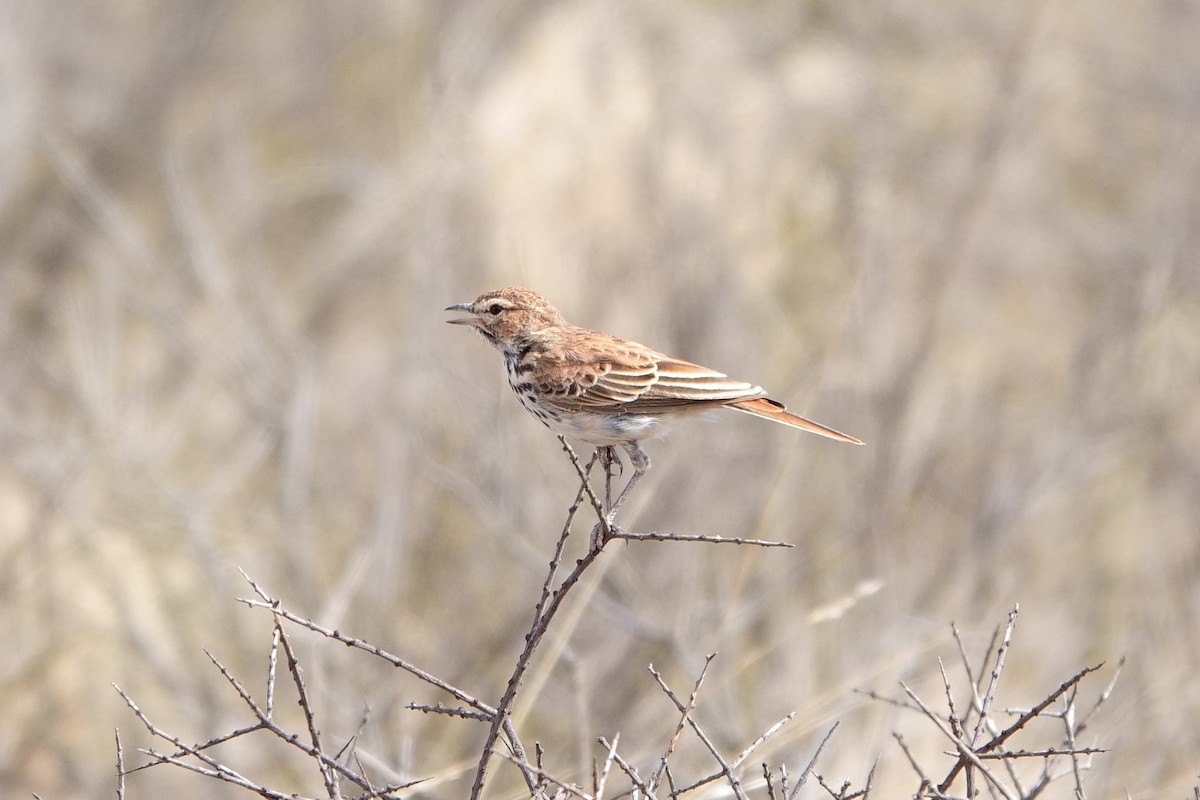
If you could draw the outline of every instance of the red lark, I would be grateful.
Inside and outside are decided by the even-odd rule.
[[[762,387],[731,379],[723,373],[658,352],[638,343],[575,326],[536,292],[522,288],[507,288],[485,293],[473,302],[449,306],[446,311],[463,311],[466,315],[447,322],[471,326],[502,353],[510,386],[525,408],[555,432],[597,446],[606,465],[616,460],[615,446],[619,445],[628,453],[635,472],[606,512],[610,526],[616,513],[651,464],[639,442],[664,435],[670,422],[680,416],[719,407],[730,408],[847,443],[862,445],[859,439],[788,412],[782,404],[767,397]]]

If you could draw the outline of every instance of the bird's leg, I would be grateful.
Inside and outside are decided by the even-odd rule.
[[[620,469],[621,463],[613,445],[606,445],[597,447],[593,459],[600,461],[604,473],[605,487],[605,497],[603,506],[605,519],[594,526],[589,539],[589,545],[591,549],[596,550],[603,546],[604,542],[611,531],[612,483],[614,471],[614,464]]]
[[[608,516],[610,521],[614,518],[617,511],[630,494],[635,486],[644,474],[648,471],[650,464],[649,456],[636,441],[629,441],[623,445],[630,458],[634,473],[615,501],[610,507]]]
[[[612,481],[614,477],[623,474],[623,463],[621,462],[614,446],[608,445],[597,447],[595,452],[602,465],[605,476],[605,499],[604,508],[609,509],[612,504]]]
[[[606,510],[611,508],[612,502],[612,481],[614,472],[613,467],[614,463],[620,468],[620,462],[614,446],[609,445],[597,447],[597,454],[599,455],[605,478],[605,501],[604,506]]]
[[[628,454],[635,471],[614,502],[607,502],[611,496],[607,483],[611,481],[610,459],[617,460],[615,451],[610,445],[604,449],[609,451],[603,458],[606,471],[606,503],[607,511],[604,522],[598,523],[593,529],[591,537],[591,549],[600,549],[616,527],[614,523],[616,512],[628,497],[637,483],[650,467],[650,458],[635,440],[622,444]]]

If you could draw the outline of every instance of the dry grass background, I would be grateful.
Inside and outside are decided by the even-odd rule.
[[[575,481],[557,442],[513,402],[494,351],[444,322],[443,306],[507,284],[537,287],[578,323],[610,330],[763,384],[795,409],[868,440],[868,448],[843,447],[731,414],[649,446],[656,465],[623,520],[641,530],[760,535],[797,542],[795,552],[654,545],[618,546],[526,686],[524,723],[566,773],[587,763],[597,734],[660,745],[672,718],[645,665],[685,687],[716,650],[700,715],[735,750],[791,709],[801,714],[768,755],[801,766],[832,720],[843,720],[820,765],[830,780],[862,780],[877,759],[877,797],[908,796],[916,782],[889,734],[908,718],[851,690],[890,691],[901,678],[937,695],[936,656],[952,658],[951,619],[978,650],[1015,600],[1023,609],[1005,679],[1010,706],[1035,701],[1084,664],[1130,657],[1116,692],[1092,731],[1108,753],[1086,778],[1093,797],[1187,797],[1200,769],[1200,268],[1200,6],[1182,2],[682,2],[161,2],[0,4],[0,708],[0,795],[69,798],[111,794],[114,726],[137,745],[136,723],[108,684],[115,680],[166,726],[201,737],[235,725],[242,711],[200,652],[207,646],[250,683],[263,673],[271,619],[239,605],[238,565],[296,610],[387,647],[485,698],[500,694]],[[463,797],[482,729],[404,710],[404,702],[437,700],[426,687],[323,640],[303,639],[310,682],[331,738],[352,736],[369,704],[361,748],[404,776],[440,776],[427,797]],[[196,777],[162,768],[130,780],[130,797],[235,795]],[[295,765],[265,746],[236,756],[249,773],[299,787]],[[933,758],[944,743],[908,730],[908,742]],[[512,768],[495,769],[497,797],[514,796]]]

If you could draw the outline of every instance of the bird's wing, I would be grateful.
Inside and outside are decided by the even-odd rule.
[[[653,351],[639,344],[584,331],[585,336],[552,354],[544,352],[536,362],[531,377],[548,402],[564,410],[611,414],[655,414],[724,406],[840,441],[861,445],[857,438],[791,413],[780,403],[766,397],[763,389],[755,385],[730,379],[723,373]]]
[[[618,414],[671,412],[725,404],[765,395],[759,386],[729,379],[725,374],[653,351],[635,343],[588,332],[576,346],[563,348],[560,355],[542,354],[531,377],[550,402],[564,409]]]

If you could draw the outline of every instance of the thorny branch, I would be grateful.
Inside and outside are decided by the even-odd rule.
[[[491,756],[498,756],[517,766],[533,800],[614,800],[623,796],[657,800],[665,782],[667,795],[675,800],[720,780],[737,800],[750,800],[750,790],[763,789],[768,800],[794,800],[811,776],[831,798],[866,798],[872,790],[873,766],[862,790],[845,781],[835,788],[814,767],[837,726],[831,726],[794,782],[785,765],[761,764],[761,778],[748,784],[741,774],[751,755],[796,716],[786,715],[730,760],[696,719],[701,687],[715,654],[708,656],[686,701],[680,698],[652,665],[649,672],[679,714],[672,734],[644,780],[633,760],[619,750],[620,736],[598,738],[604,750],[602,766],[593,763],[590,791],[545,767],[540,743],[535,763],[530,761],[512,722],[512,708],[530,662],[570,591],[613,539],[746,544],[769,547],[791,546],[787,543],[729,537],[609,531],[599,547],[589,547],[573,568],[558,580],[572,525],[585,497],[603,522],[603,506],[587,480],[598,456],[583,465],[563,442],[582,482],[557,540],[525,640],[502,697],[494,708],[466,691],[369,642],[319,624],[288,609],[243,573],[257,597],[240,600],[251,607],[269,610],[274,619],[263,704],[210,652],[209,658],[253,715],[255,722],[193,745],[155,724],[124,691],[116,689],[150,734],[171,744],[173,752],[141,748],[150,761],[128,769],[117,737],[118,800],[125,800],[125,776],[164,763],[245,789],[266,798],[300,798],[256,781],[210,755],[214,747],[257,732],[266,732],[313,760],[328,798],[342,798],[344,780],[357,786],[356,798],[389,798],[421,781],[375,786],[355,756],[348,756],[359,768],[351,769],[340,758],[349,745],[331,755],[322,737],[298,656],[284,626],[288,622],[380,659],[449,695],[457,705],[410,703],[408,708],[425,713],[486,723],[489,729],[476,768],[470,797],[481,797]],[[1082,669],[1001,730],[995,723],[995,703],[1018,612],[1015,607],[1002,630],[998,628],[984,656],[991,670],[974,669],[956,625],[952,630],[971,700],[961,708],[956,702],[953,682],[942,662],[938,662],[948,713],[939,714],[903,682],[906,699],[898,700],[867,692],[868,697],[922,714],[953,746],[954,762],[937,783],[906,741],[896,733],[896,741],[920,782],[915,797],[946,798],[959,775],[965,775],[968,795],[977,794],[976,775],[986,780],[992,795],[1016,800],[1036,797],[1052,780],[1073,775],[1077,798],[1085,800],[1081,774],[1102,748],[1078,743],[1095,711],[1112,694],[1116,674],[1087,712],[1076,712],[1080,682],[1102,665]],[[305,733],[286,731],[274,718],[278,655],[281,650],[303,714]],[[672,763],[683,735],[689,730],[718,768],[703,777],[679,784]],[[1061,742],[1011,749],[1006,745],[1040,715],[1059,718],[1064,732]],[[1044,769],[1030,787],[1022,787],[1015,765],[1031,759],[1042,759]],[[614,776],[629,782],[610,796]],[[1066,700],[1061,712],[1050,709],[1061,698]],[[1003,763],[1006,776],[988,765]]]

